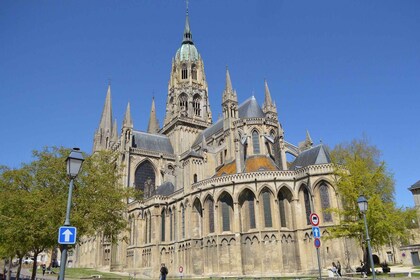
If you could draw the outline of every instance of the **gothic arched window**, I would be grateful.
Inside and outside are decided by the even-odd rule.
[[[165,210],[163,209],[161,213],[161,241],[165,241],[165,233],[166,235],[165,228]]]
[[[322,183],[319,188],[319,190],[321,205],[323,217],[324,222],[332,222],[332,217],[331,213],[325,211],[329,208],[331,207],[330,203],[328,186],[324,183]]]
[[[178,237],[177,230],[177,220],[176,209],[174,206],[173,211],[173,236],[174,240],[177,240],[177,235]]]
[[[188,72],[187,67],[184,63],[182,66],[182,71],[181,69],[182,75],[182,79],[187,79],[188,77]]]
[[[200,116],[201,114],[201,99],[200,95],[196,94],[197,95],[194,95],[193,99],[193,103],[194,115],[196,116]]]
[[[293,226],[293,219],[291,201],[292,203],[292,194],[288,188],[284,187],[283,186],[278,194],[279,207],[280,215],[280,223],[281,227],[285,227],[291,229]]]
[[[264,215],[264,219],[265,227],[272,227],[272,222],[271,203],[271,192],[267,189],[263,191],[262,195],[263,205]]]
[[[169,229],[170,239],[168,240],[173,241],[173,214],[172,209],[169,209],[169,215],[170,223],[170,227]]]
[[[255,197],[253,193],[248,189],[245,189],[241,194],[239,197],[239,201],[241,212],[240,210],[242,225],[242,231],[249,231],[247,230],[252,229],[256,228],[255,211]]]
[[[198,178],[197,174],[194,174],[193,177],[193,181],[195,184],[198,180]]]
[[[303,188],[304,203],[305,209],[306,220],[308,225],[310,224],[311,205],[310,202],[310,195],[305,185]]]
[[[185,236],[185,209],[183,205],[181,205],[181,231],[182,237],[184,240]]]
[[[259,154],[260,152],[259,135],[257,131],[255,129],[252,133],[252,137],[253,147],[254,154]]]
[[[192,212],[192,217],[193,235],[196,237],[201,237],[202,229],[202,206],[200,201],[198,200],[200,199],[196,199],[194,202]]]
[[[193,64],[191,68],[191,73],[192,79],[197,80],[197,69],[195,64]]]
[[[137,168],[135,172],[135,179],[134,184],[135,188],[140,190],[143,192],[144,198],[147,198],[154,195],[155,193],[155,171],[153,166],[151,162],[147,160],[143,162],[137,167]]]
[[[231,231],[231,219],[233,216],[233,202],[232,198],[229,194],[225,193],[223,193],[220,199],[220,207],[222,211],[221,210],[222,217],[221,215],[222,223],[222,231]]]
[[[183,93],[181,93],[181,95],[179,97],[179,102],[180,110],[183,111],[188,111],[188,98],[187,94]]]
[[[207,199],[206,203],[208,223],[208,231],[209,233],[213,233],[214,231],[214,203],[213,199],[209,198],[210,199]]]

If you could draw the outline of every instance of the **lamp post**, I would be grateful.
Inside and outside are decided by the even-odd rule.
[[[84,159],[81,152],[80,153],[79,148],[73,148],[70,154],[66,159],[67,169],[67,174],[70,179],[69,190],[67,203],[66,216],[64,226],[70,226],[70,214],[72,197],[73,185],[74,180],[77,176],[81,168]],[[59,280],[64,280],[65,270],[67,259],[67,244],[63,244],[62,247],[61,256],[60,269]]]
[[[357,201],[360,212],[363,214],[365,228],[366,234],[366,239],[368,246],[368,256],[372,270],[372,275],[373,279],[376,279],[376,277],[374,265],[373,258],[371,250],[370,240],[368,230],[367,222],[366,218],[366,214],[368,207],[368,202],[366,198],[362,195],[360,195]]]

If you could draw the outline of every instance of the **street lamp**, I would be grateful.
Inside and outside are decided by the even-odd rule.
[[[64,226],[70,226],[70,213],[72,197],[73,185],[74,180],[77,176],[81,168],[84,159],[81,152],[80,152],[79,148],[73,148],[70,154],[66,159],[67,169],[67,175],[69,176],[70,180],[69,190],[67,203],[66,216]],[[60,271],[59,280],[64,280],[65,268],[67,260],[67,244],[63,244],[61,254]]]
[[[369,236],[367,222],[366,218],[366,214],[368,207],[368,202],[366,198],[362,195],[360,195],[357,201],[360,212],[363,214],[365,227],[366,233],[366,239],[368,246],[368,255],[370,263],[372,270],[372,275],[373,279],[376,279],[375,269],[374,266],[373,257],[371,251],[370,239]]]

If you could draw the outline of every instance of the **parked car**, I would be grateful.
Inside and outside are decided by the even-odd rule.
[[[28,258],[28,257],[24,259],[23,262],[25,264],[32,264],[34,262],[33,258]]]

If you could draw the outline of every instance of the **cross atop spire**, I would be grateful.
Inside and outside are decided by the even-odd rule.
[[[188,0],[186,0],[186,19],[184,31],[183,40],[182,44],[192,44],[193,46],[192,35],[190,28],[189,19],[189,15]]]

